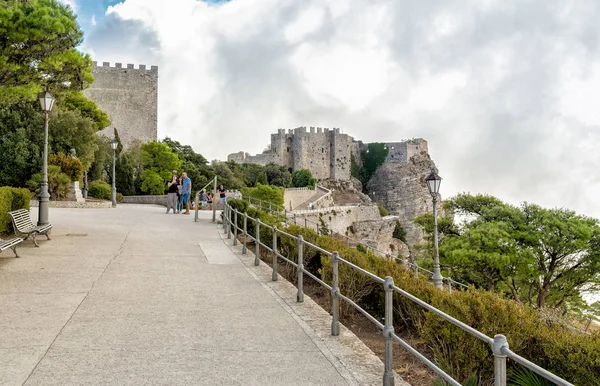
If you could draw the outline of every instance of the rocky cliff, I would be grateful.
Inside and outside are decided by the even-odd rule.
[[[413,154],[405,161],[398,161],[390,158],[378,168],[367,184],[369,195],[374,202],[380,202],[389,210],[390,214],[397,216],[406,232],[406,238],[408,246],[412,250],[415,245],[424,242],[421,229],[412,223],[412,219],[419,214],[432,211],[432,199],[427,187],[425,180],[432,168],[437,170],[427,151],[427,147],[425,145],[420,151]]]

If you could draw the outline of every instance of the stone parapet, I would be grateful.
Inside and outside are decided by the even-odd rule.
[[[157,205],[166,206],[167,202],[167,195],[148,195],[144,196],[124,196],[121,204],[136,204]]]

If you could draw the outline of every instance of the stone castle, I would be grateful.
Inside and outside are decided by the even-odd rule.
[[[350,135],[341,133],[339,128],[332,129],[317,127],[299,127],[286,131],[282,128],[275,134],[271,134],[271,143],[268,149],[261,154],[253,155],[243,152],[230,154],[227,159],[240,163],[251,163],[263,165],[270,163],[286,166],[291,172],[301,169],[309,169],[317,180],[334,180],[347,181],[351,179],[351,160],[353,155],[358,164],[362,164],[361,157],[362,142],[356,141]],[[398,162],[407,163],[410,158],[417,154],[428,152],[427,143],[424,139],[413,139],[405,141],[386,144],[389,152],[386,162]]]
[[[103,62],[101,67],[94,61],[92,71],[95,80],[91,87],[83,91],[86,96],[97,103],[98,107],[108,114],[112,123],[100,133],[110,138],[114,136],[114,128],[117,129],[123,145],[127,147],[135,140],[146,142],[157,140],[158,83],[158,66],[152,66],[148,69],[145,65],[141,65],[137,68],[132,64],[127,64],[125,68],[121,63],[115,63],[115,67],[111,67],[109,62]]]

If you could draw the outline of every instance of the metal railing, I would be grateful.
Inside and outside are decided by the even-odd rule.
[[[382,278],[346,260],[335,251],[331,252],[304,240],[301,234],[296,237],[274,226],[270,226],[237,210],[226,204],[224,209],[223,224],[228,239],[233,238],[233,246],[238,244],[238,231],[242,234],[242,254],[247,254],[247,244],[249,239],[255,242],[255,254],[254,265],[260,265],[260,251],[262,247],[273,254],[271,281],[278,281],[278,258],[296,267],[297,281],[297,302],[303,302],[304,297],[303,288],[305,274],[330,291],[332,296],[331,309],[332,318],[331,334],[336,337],[340,331],[340,300],[347,303],[382,330],[385,341],[383,385],[388,386],[394,385],[394,375],[392,367],[393,351],[393,343],[396,342],[430,368],[450,385],[461,386],[461,384],[407,343],[395,333],[393,322],[394,298],[392,294],[396,293],[426,309],[490,346],[494,359],[494,386],[507,386],[507,357],[559,386],[574,386],[567,381],[538,366],[510,350],[506,337],[502,335],[496,335],[492,338],[458,320],[396,286],[392,277]],[[339,287],[339,264],[345,265],[383,286],[385,293],[384,323],[382,323],[352,300],[341,293]],[[304,248],[311,248],[331,258],[332,270],[331,283],[327,283],[304,268],[303,260]],[[278,248],[278,236],[288,237],[296,241],[298,246],[298,253],[295,261],[289,256],[282,255]],[[261,240],[260,230],[264,227],[272,231],[272,240]],[[248,233],[248,221],[255,223],[255,238]],[[242,227],[238,226],[238,216],[243,216]]]
[[[213,192],[212,209],[213,213],[212,222],[216,222],[216,204],[217,180],[217,176],[215,176],[214,179],[207,183],[206,185],[196,192],[195,199],[195,214],[194,221],[197,222],[199,217],[199,213],[198,215],[200,204],[200,195],[204,189],[206,189],[209,185],[213,184]]]
[[[281,213],[285,214],[286,212],[284,205],[279,205],[274,203],[249,196],[242,196],[241,200],[247,201],[251,205],[258,207],[259,209],[271,212]]]
[[[382,257],[392,258],[391,254],[377,249],[371,246],[367,243],[355,240],[345,235],[329,230],[329,233],[325,235],[334,238],[340,238],[345,240],[347,246],[356,245],[362,245],[366,248],[367,252],[372,251]],[[433,272],[424,268],[409,260],[395,257],[411,268],[417,277],[422,273],[427,274],[430,279],[433,275]],[[442,279],[445,284],[444,288],[447,288],[450,293],[453,291],[454,287],[458,287],[464,289],[468,289],[468,285],[454,280],[449,277],[443,277]],[[305,228],[309,228],[309,223],[312,230],[313,226],[315,230],[318,234],[322,234],[319,229],[320,225],[316,222],[308,219],[305,217],[301,217]],[[298,225],[298,216],[293,213],[293,223]],[[290,219],[287,216],[286,221]]]

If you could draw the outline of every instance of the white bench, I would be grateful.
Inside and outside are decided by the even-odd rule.
[[[50,240],[49,233],[53,227],[50,224],[42,226],[38,226],[34,225],[29,215],[29,211],[25,209],[19,209],[8,213],[11,217],[15,233],[18,237],[20,235],[25,236],[25,240],[31,236],[33,240],[35,246],[38,247],[36,239],[36,235],[45,235],[49,241]]]
[[[0,252],[1,252],[7,249],[12,249],[14,253],[16,258],[18,258],[19,257],[16,249],[17,245],[23,241],[23,240],[24,239],[16,237],[18,238],[13,238],[8,240],[4,240],[0,239]]]

